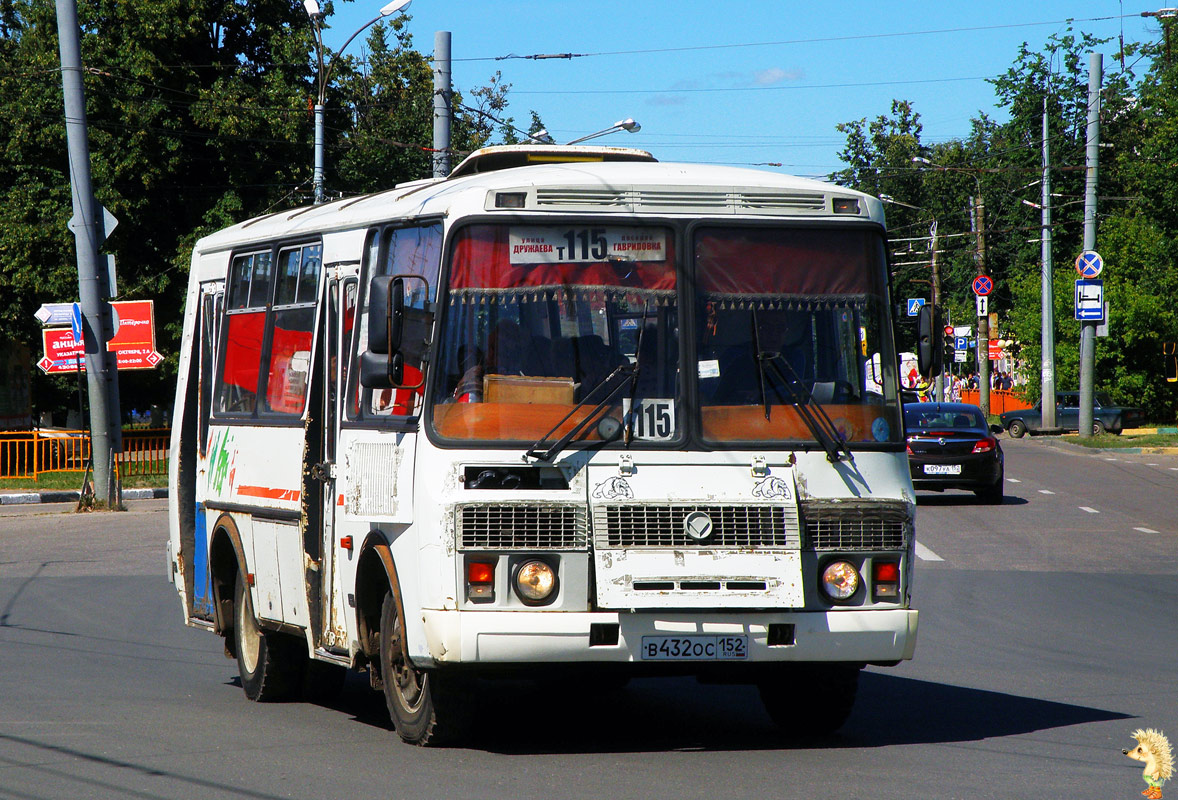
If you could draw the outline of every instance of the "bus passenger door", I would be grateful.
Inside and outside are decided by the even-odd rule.
[[[341,420],[345,417],[346,381],[353,328],[355,323],[358,282],[355,276],[341,278],[332,277],[328,284],[325,355],[323,362],[325,390],[323,394],[323,461],[316,477],[322,482],[323,529],[322,534],[322,572],[323,610],[321,643],[329,650],[336,649],[346,652],[348,640],[344,615],[344,599],[337,560],[340,553],[338,539],[338,517],[344,500],[338,479],[338,448]]]
[[[191,600],[191,616],[212,621],[214,601],[208,561],[208,522],[204,502],[204,490],[210,471],[216,469],[215,456],[209,449],[210,418],[213,395],[213,385],[216,379],[215,363],[224,298],[224,280],[201,284],[194,339],[194,358],[197,362],[196,468],[189,484],[179,489],[185,498],[185,512],[191,509],[194,525],[184,527],[181,549],[185,562],[186,589]]]

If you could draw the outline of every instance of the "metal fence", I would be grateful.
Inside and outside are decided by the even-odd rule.
[[[34,430],[5,432],[0,433],[0,478],[23,478],[37,481],[40,475],[56,472],[84,471],[90,458],[91,442],[86,430]],[[170,431],[166,429],[125,429],[122,434],[123,450],[117,457],[117,467],[120,477],[166,474]]]

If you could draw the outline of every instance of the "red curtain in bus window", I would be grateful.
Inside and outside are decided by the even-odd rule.
[[[509,230],[507,226],[478,226],[467,227],[455,247],[450,282],[451,289],[505,289],[567,285],[622,287],[672,291],[675,287],[673,241],[667,232],[667,257],[664,261],[563,263],[543,264],[511,264],[509,252]]]
[[[695,258],[699,290],[713,294],[748,295],[780,294],[817,296],[862,295],[870,292],[878,273],[880,237],[866,231],[732,228],[703,230],[697,233]]]
[[[227,316],[227,327],[225,361],[222,381],[223,385],[235,387],[252,396],[257,390],[259,369],[266,315],[264,309],[252,312],[231,314]]]
[[[288,414],[302,414],[310,371],[311,332],[314,320],[314,307],[278,310],[274,312],[275,320],[271,343],[266,392],[267,407],[269,411]]]

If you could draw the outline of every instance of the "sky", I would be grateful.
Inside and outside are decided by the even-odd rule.
[[[508,115],[525,130],[535,109],[555,140],[561,144],[631,117],[641,124],[640,132],[614,132],[597,143],[647,149],[660,160],[756,166],[818,178],[842,167],[837,155],[846,140],[836,129],[838,123],[889,114],[892,99],[911,100],[924,126],[921,142],[928,144],[968,136],[970,121],[982,111],[1001,122],[1005,117],[988,82],[1012,66],[1022,43],[1039,52],[1052,34],[1064,35],[1070,18],[1074,29],[1112,40],[1101,46],[1106,74],[1120,67],[1115,57],[1118,36],[1129,42],[1158,41],[1159,20],[1140,15],[1163,7],[1124,0],[1034,0],[1028,2],[941,0],[826,0],[817,3],[770,0],[415,0],[407,10],[415,50],[432,56],[436,31],[451,32],[452,86],[468,95],[498,71],[510,86]],[[378,15],[386,0],[337,0],[324,38],[329,47],[339,47],[356,29]],[[364,34],[350,44],[347,55],[363,56]],[[528,59],[519,56],[578,53],[572,58]]]

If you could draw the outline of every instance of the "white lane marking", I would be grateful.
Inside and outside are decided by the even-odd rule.
[[[1107,462],[1113,462],[1118,461],[1118,459],[1109,457],[1102,459]]]
[[[1056,494],[1054,492],[1049,490],[1042,489],[1037,491],[1040,493],[1047,495],[1052,495]]]
[[[1081,506],[1080,509],[1088,513],[1096,514],[1101,512],[1091,507]]]
[[[915,552],[918,559],[926,561],[944,561],[941,557],[936,554],[930,549],[918,541],[915,544]]]
[[[1134,530],[1140,532],[1144,533],[1155,534],[1159,532],[1151,528],[1143,527],[1135,527]]]
[[[1012,478],[1007,478],[1008,482],[1016,484],[1022,482],[1018,479]]]
[[[1178,467],[1170,467],[1169,470],[1174,471],[1178,471]]]
[[[1148,463],[1145,465],[1153,467],[1158,466],[1159,466],[1157,463]]]

